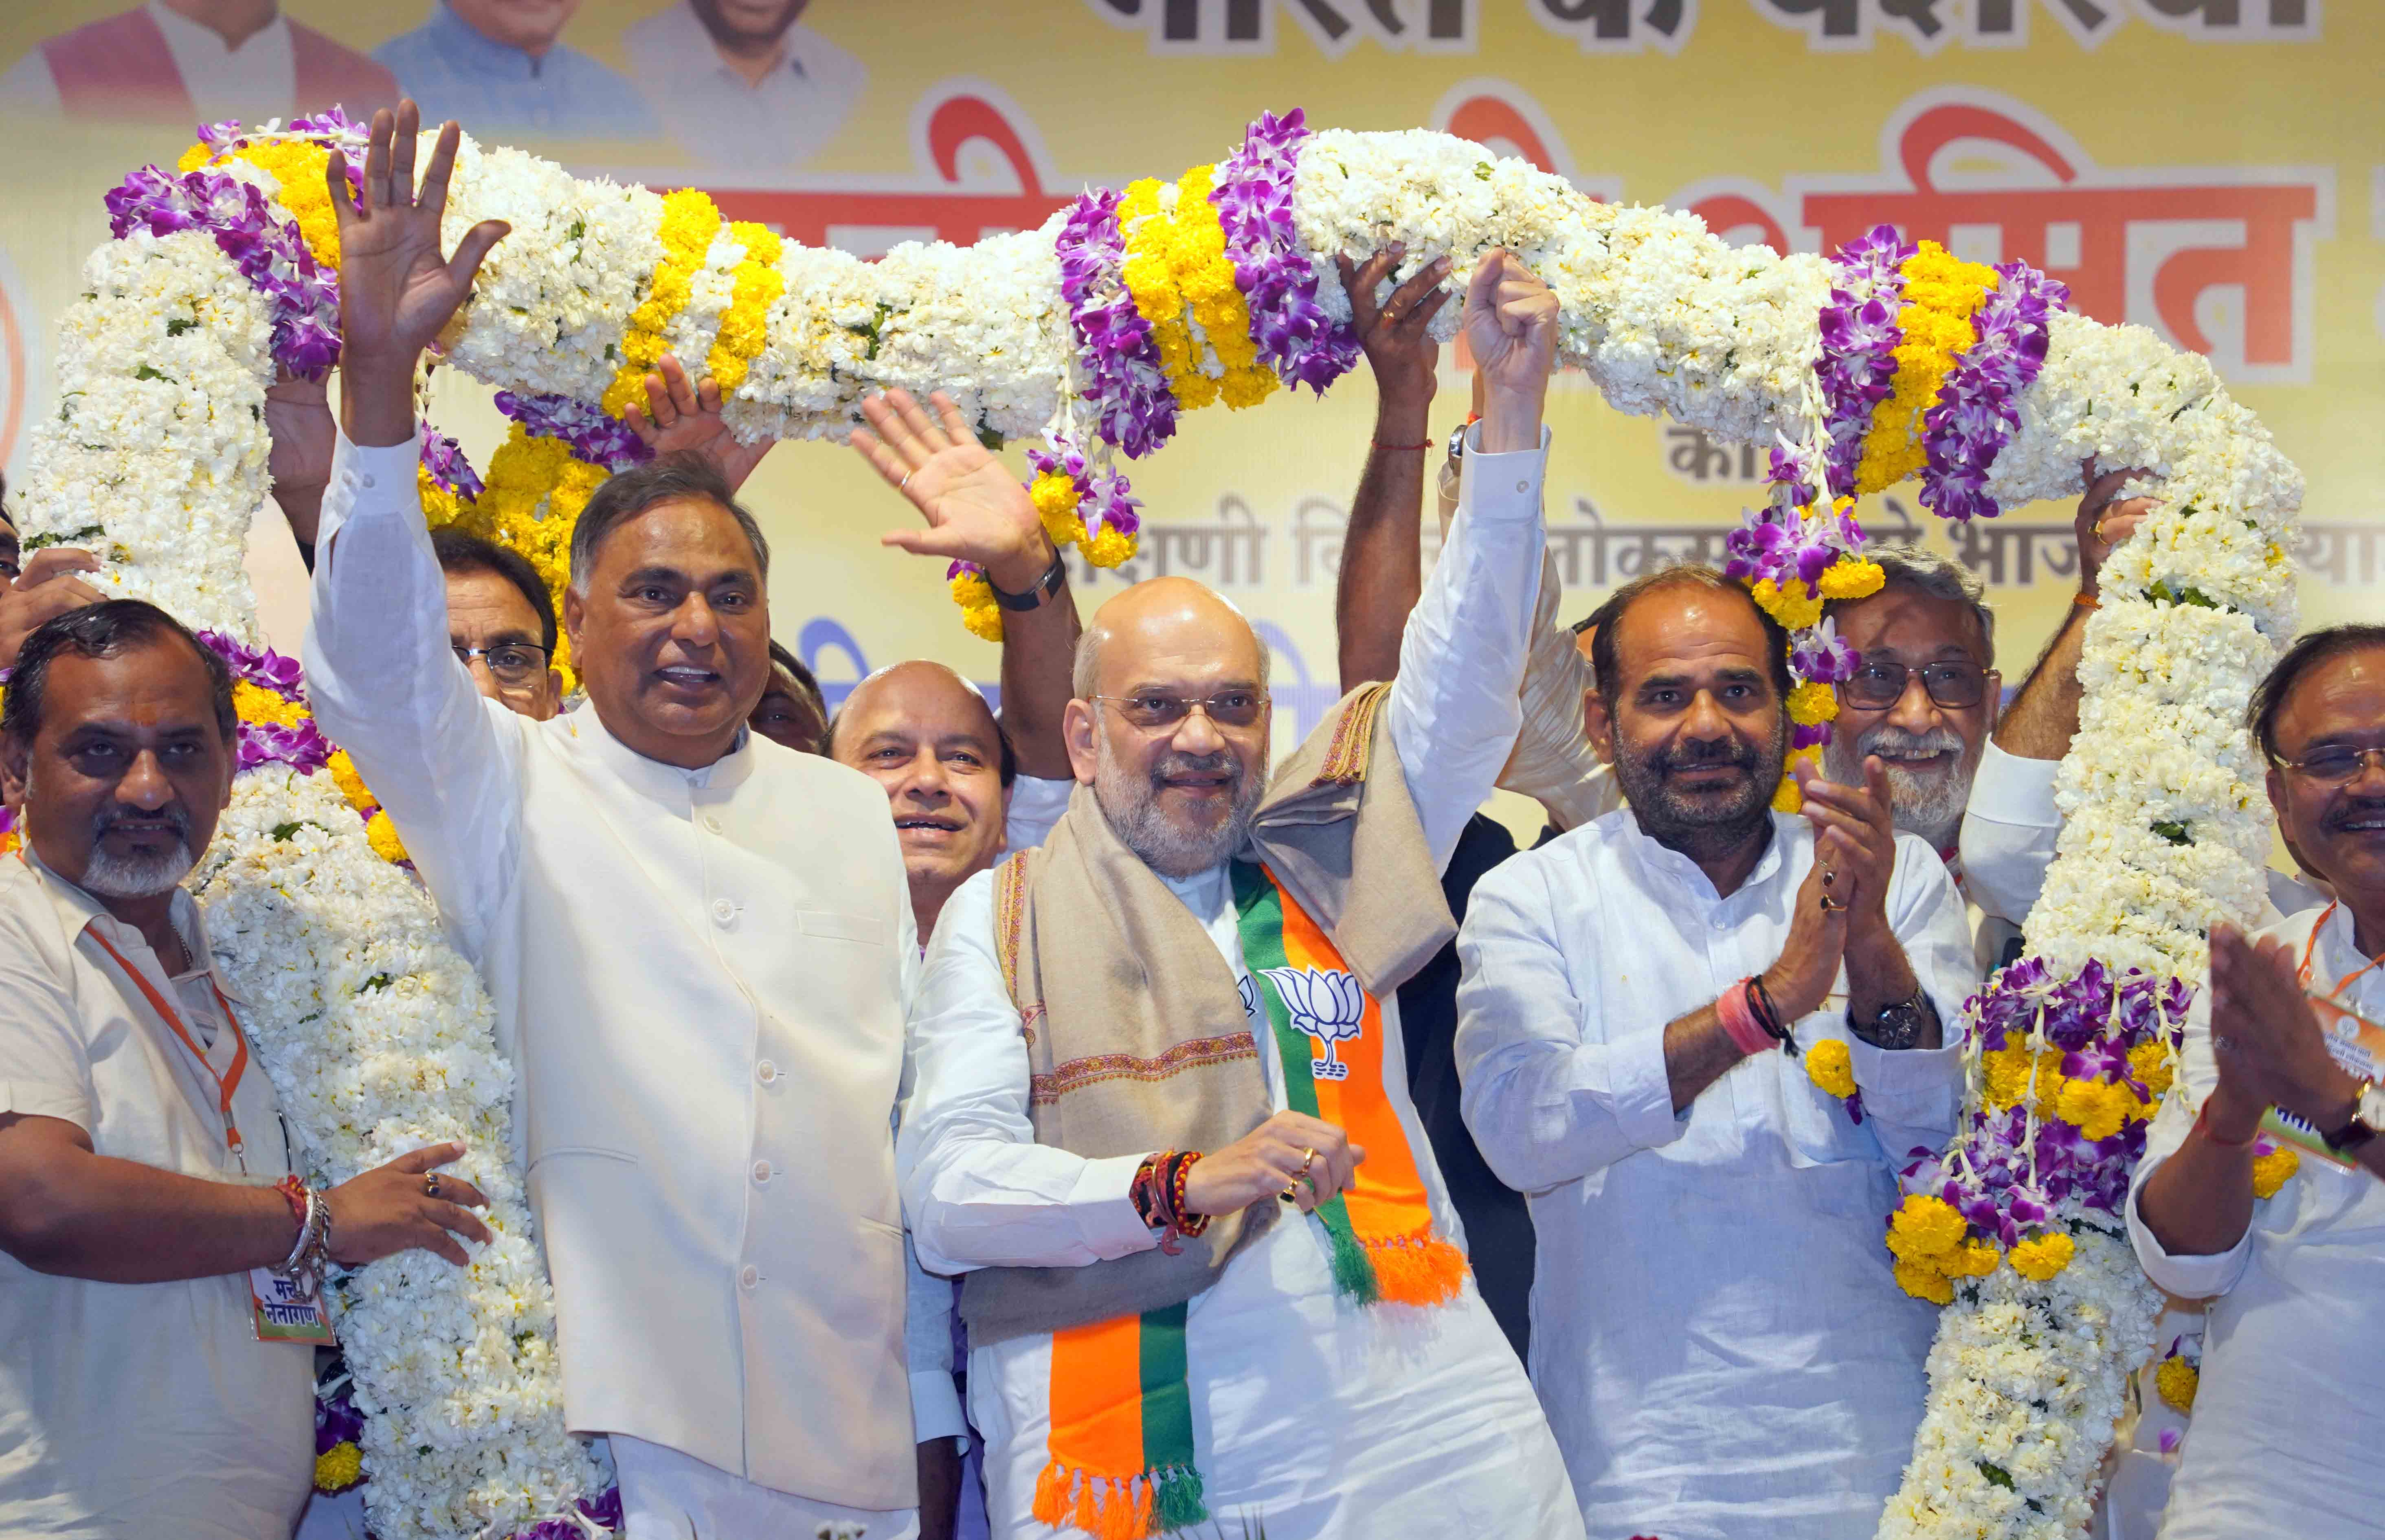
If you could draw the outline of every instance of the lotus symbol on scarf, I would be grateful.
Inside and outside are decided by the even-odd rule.
[[[1265,970],[1265,976],[1276,986],[1288,1009],[1291,1026],[1324,1043],[1324,1058],[1312,1060],[1311,1070],[1316,1079],[1346,1080],[1349,1069],[1335,1055],[1334,1044],[1361,1035],[1366,997],[1355,977],[1347,970],[1286,968]]]

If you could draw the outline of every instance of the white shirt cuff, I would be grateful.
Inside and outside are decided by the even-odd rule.
[[[1544,423],[1538,448],[1492,454],[1480,449],[1481,424],[1478,421],[1467,428],[1466,453],[1462,459],[1460,505],[1473,520],[1539,520],[1548,452],[1554,435]]]
[[[317,535],[318,552],[327,551],[334,533],[354,516],[418,507],[416,478],[419,448],[412,442],[392,446],[359,446],[347,439],[343,430],[336,439],[331,485],[338,495],[325,496]],[[401,485],[406,490],[403,496],[392,496],[390,488]]]
[[[2062,821],[2055,799],[2055,780],[2060,761],[2027,758],[2004,752],[1992,741],[1985,745],[1967,808],[1967,816],[1996,823],[2034,828],[2058,828]]]
[[[2244,1234],[2227,1252],[2206,1255],[2173,1255],[2165,1249],[2141,1216],[2138,1204],[2148,1182],[2171,1151],[2157,1156],[2149,1154],[2140,1164],[2124,1208],[2130,1242],[2149,1280],[2170,1294],[2183,1299],[2207,1299],[2229,1293],[2241,1278],[2249,1263],[2252,1242],[2252,1224],[2248,1221]]]
[[[1113,1258],[1153,1249],[1158,1240],[1137,1211],[1130,1195],[1134,1176],[1145,1155],[1130,1155],[1087,1160],[1066,1203],[1076,1217],[1084,1245],[1103,1258]]]
[[[967,1438],[969,1432],[953,1373],[939,1370],[914,1371],[909,1376],[915,1428],[915,1443],[925,1444],[938,1438]]]

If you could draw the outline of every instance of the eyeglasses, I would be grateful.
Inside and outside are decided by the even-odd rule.
[[[1892,659],[1865,662],[1842,686],[1847,705],[1861,709],[1884,709],[1894,706],[1903,696],[1912,675],[1917,670],[1930,701],[1942,709],[1966,709],[1978,707],[1984,696],[1987,670],[1973,662],[1934,662],[1916,670]]]
[[[548,653],[543,647],[518,643],[481,647],[453,646],[452,650],[458,660],[468,668],[475,657],[483,660],[492,677],[502,686],[519,689],[535,687],[548,670]]]
[[[1220,727],[1246,727],[1257,721],[1267,711],[1269,704],[1265,693],[1254,690],[1229,690],[1208,697],[1180,697],[1148,691],[1129,695],[1094,695],[1087,698],[1118,705],[1124,719],[1136,728],[1152,731],[1175,727],[1197,708]]]
[[[2357,747],[2347,745],[2331,745],[2316,750],[2298,760],[2280,760],[2280,764],[2316,784],[2332,786],[2345,785],[2360,775],[2373,757],[2385,769],[2385,746]]]

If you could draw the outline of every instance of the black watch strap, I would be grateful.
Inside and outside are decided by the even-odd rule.
[[[1012,594],[1005,591],[987,575],[988,587],[1000,608],[1015,611],[1030,611],[1041,607],[1065,585],[1067,572],[1064,557],[1055,547],[1050,568],[1025,594]]]

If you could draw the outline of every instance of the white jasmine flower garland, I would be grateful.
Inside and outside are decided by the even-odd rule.
[[[1216,182],[1222,227],[1159,194],[1172,230],[1122,270],[1116,200],[1092,195],[1040,229],[970,245],[905,244],[876,264],[783,243],[775,297],[735,298],[744,244],[724,226],[699,253],[665,251],[662,198],[467,140],[457,161],[445,237],[488,217],[512,224],[444,341],[447,362],[512,392],[595,403],[620,371],[631,318],[693,367],[743,304],[764,334],[726,409],[742,437],[844,436],[869,391],[950,389],[983,431],[1013,438],[1076,419],[1080,396],[1133,390],[1130,421],[1144,452],[1174,432],[1176,389],[1228,374],[1217,295],[1200,314],[1191,290],[1217,260],[1182,244],[1221,227],[1264,369],[1320,388],[1353,360],[1335,257],[1407,246],[1389,287],[1443,253],[1460,291],[1481,252],[1505,245],[1550,282],[1561,304],[1561,357],[1586,369],[1614,405],[1809,457],[1827,407],[1816,383],[1832,262],[1726,246],[1687,214],[1597,205],[1558,179],[1442,134],[1308,133],[1297,118],[1262,120]],[[507,1078],[472,973],[445,945],[421,896],[369,853],[346,805],[323,781],[271,766],[244,776],[203,884],[233,971],[259,1003],[259,1051],[319,1172],[341,1177],[437,1138],[467,1140],[500,1238],[464,1273],[421,1258],[380,1263],[352,1280],[340,1312],[365,1409],[376,1530],[388,1538],[493,1534],[565,1511],[606,1479],[560,1425],[548,1296],[504,1133]],[[2028,934],[2056,971],[2101,962],[2199,983],[2208,924],[2255,913],[2266,836],[2243,701],[2294,623],[2291,547],[2301,478],[2201,357],[2175,353],[2151,332],[2053,312],[2042,368],[2012,390],[2013,432],[1975,461],[1991,505],[2075,495],[2083,472],[2139,467],[2160,507],[2104,569],[2104,607],[2088,624],[2081,732],[2057,782],[2067,824]],[[23,505],[27,532],[100,547],[116,585],[158,597],[193,623],[254,635],[238,552],[265,491],[261,394],[272,372],[268,314],[206,234],[136,232],[97,253],[60,349],[63,419],[38,432]],[[2039,1283],[2004,1266],[1963,1281],[1930,1360],[1931,1401],[1884,1535],[1994,1537],[2076,1533],[2129,1364],[2149,1346],[2152,1297],[2103,1215],[2066,1200],[2052,1217],[2078,1249]],[[1162,380],[1138,306],[1183,329],[1192,368]]]

